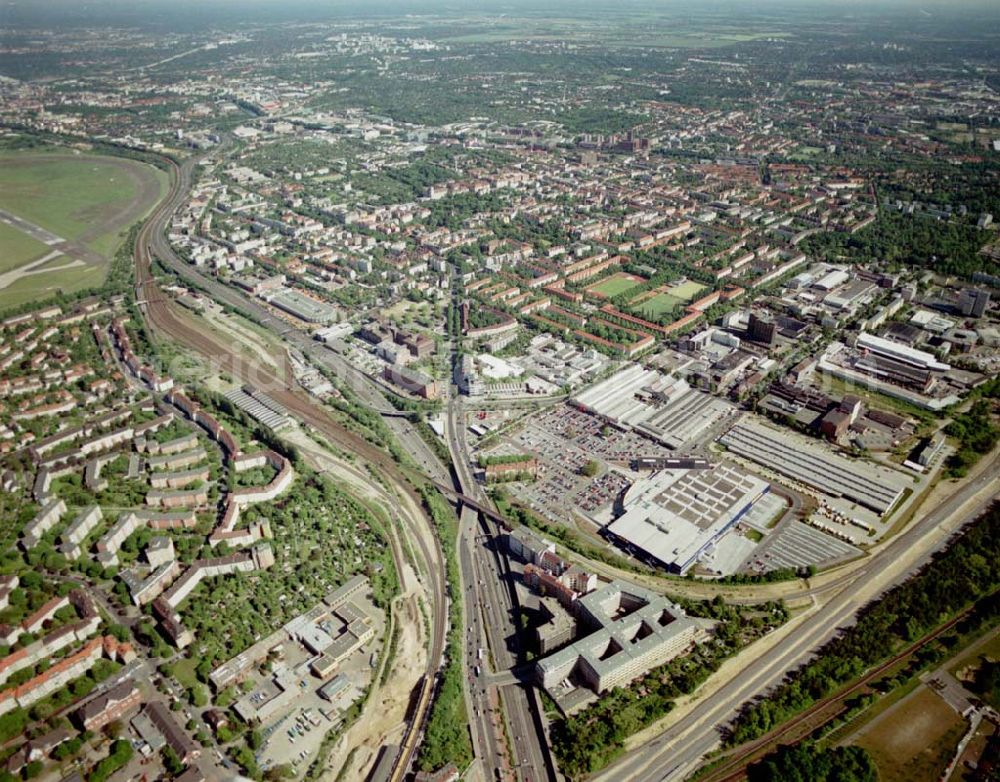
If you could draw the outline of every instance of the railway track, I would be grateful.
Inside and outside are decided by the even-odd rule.
[[[239,355],[209,334],[192,326],[177,316],[171,299],[163,293],[152,273],[152,246],[155,236],[164,230],[166,222],[178,207],[189,186],[191,169],[198,158],[191,158],[181,166],[168,158],[162,158],[170,168],[171,184],[168,194],[138,232],[135,247],[136,296],[146,321],[154,331],[166,335],[210,359],[219,367],[241,381],[252,381],[257,385],[266,385],[268,394],[301,420],[313,427],[341,449],[355,454],[382,473],[397,490],[408,497],[418,508],[422,508],[422,498],[414,486],[412,476],[404,473],[389,454],[339,423],[315,402],[302,396],[289,372],[280,377],[261,365],[247,363],[245,355]],[[392,780],[401,779],[410,766],[430,708],[436,677],[443,655],[447,631],[447,588],[442,550],[432,521],[424,513],[427,530],[415,530],[414,538],[430,579],[433,619],[427,669],[423,679],[421,691],[393,770]],[[389,535],[395,561],[406,561],[397,536]],[[428,530],[434,545],[428,545]]]
[[[746,769],[754,758],[777,747],[781,739],[809,722],[815,716],[839,701],[843,701],[867,686],[893,667],[945,633],[971,614],[976,609],[974,604],[947,622],[916,641],[894,656],[877,665],[845,689],[815,703],[807,709],[764,736],[742,746],[735,757],[705,774],[699,782],[738,782],[746,778]],[[830,720],[826,719],[812,729],[816,729]]]

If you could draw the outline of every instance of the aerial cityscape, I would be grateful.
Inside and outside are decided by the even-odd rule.
[[[0,19],[0,782],[300,781],[305,782],[998,782],[1000,763],[1000,9],[996,2],[643,0],[615,2],[206,0],[11,1]]]

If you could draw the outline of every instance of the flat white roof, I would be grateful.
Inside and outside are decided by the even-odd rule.
[[[857,347],[867,349],[914,365],[923,368],[941,371],[947,371],[951,365],[938,361],[934,355],[928,352],[909,347],[869,333],[863,332],[857,339]]]
[[[769,489],[766,482],[727,464],[718,464],[711,470],[664,470],[634,484],[624,498],[625,513],[607,527],[608,531],[667,565],[675,567],[682,572],[689,568],[701,553],[719,537]]]
[[[575,400],[580,406],[620,425],[633,428],[661,442],[671,448],[681,448],[733,409],[729,403],[693,388],[685,380],[634,364],[629,364],[614,375],[576,396]]]
[[[826,447],[803,436],[769,427],[752,419],[745,419],[722,437],[720,442],[733,452],[830,495],[834,497],[843,496],[880,514],[886,513],[897,501],[910,481],[909,477],[895,471],[867,461],[849,459],[832,452]]]

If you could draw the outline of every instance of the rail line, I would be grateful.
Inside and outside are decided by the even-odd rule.
[[[158,331],[219,362],[219,367],[244,381],[247,366],[229,348],[206,333],[189,326],[172,312],[171,299],[163,294],[152,272],[152,243],[155,236],[165,228],[165,222],[176,209],[186,189],[191,166],[197,158],[190,158],[182,167],[169,158],[161,157],[167,164],[171,174],[171,186],[167,196],[142,226],[137,236],[134,253],[136,273],[136,299],[141,301],[145,320]],[[254,382],[267,382],[269,395],[344,450],[356,454],[379,470],[418,507],[422,507],[422,499],[412,483],[388,454],[334,420],[328,413],[297,393],[292,379],[275,375],[262,366],[254,365]],[[447,633],[447,586],[445,582],[443,556],[433,521],[427,521],[435,541],[434,552],[429,548],[425,535],[414,535],[420,554],[426,563],[433,603],[433,624],[427,669],[424,675],[419,696],[407,729],[407,734],[393,767],[392,780],[400,780],[409,768],[428,714]],[[395,536],[389,535],[389,541],[397,561],[404,561],[404,555]]]
[[[818,713],[835,703],[851,696],[897,664],[910,656],[946,632],[974,612],[976,604],[973,604],[947,622],[921,638],[897,654],[872,669],[846,688],[815,703],[807,709],[764,736],[743,745],[734,759],[714,768],[701,778],[701,782],[737,782],[745,778],[749,759],[758,754],[762,750],[777,746],[779,740],[795,728],[800,726]],[[978,601],[997,594],[1000,590],[996,590]]]

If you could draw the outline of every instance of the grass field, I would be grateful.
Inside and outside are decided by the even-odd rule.
[[[642,284],[646,281],[644,278],[625,272],[619,272],[587,287],[588,292],[591,292],[606,298],[612,298],[622,294]]]
[[[60,293],[69,293],[101,285],[107,272],[107,266],[100,267],[84,264],[68,268],[59,268],[42,273],[23,276],[0,290],[0,313],[8,308],[17,306],[27,301],[40,301]],[[52,260],[57,267],[70,262],[65,256]]]
[[[937,695],[925,686],[920,686],[914,692],[881,715],[863,729],[854,743],[867,749],[872,755],[878,767],[880,782],[935,782],[948,763],[966,729],[966,723]]]
[[[117,160],[84,156],[74,158],[61,156],[5,155],[0,160],[0,206],[66,239],[76,239],[88,231],[95,222],[126,208],[137,193],[137,181],[122,174]]]
[[[166,190],[167,174],[140,162],[122,158],[81,154],[53,147],[49,150],[0,154],[0,208],[58,236],[67,243],[49,247],[19,229],[0,224],[0,310],[34,299],[46,298],[58,292],[68,293],[102,284],[110,261],[131,225],[146,215]],[[62,253],[41,265],[19,271],[21,267],[57,249]]]
[[[631,301],[631,309],[635,313],[648,318],[656,319],[672,311],[675,307],[687,304],[707,289],[707,286],[688,280],[676,284],[658,288],[654,291],[644,293]]]
[[[642,302],[636,307],[640,312],[647,317],[655,319],[666,313],[670,312],[677,306],[685,303],[684,300],[678,298],[667,293],[659,293],[654,296]]]
[[[40,257],[48,253],[48,248],[42,242],[38,241],[18,230],[0,222],[0,272],[5,272],[13,269],[34,258]]]
[[[184,688],[189,689],[199,684],[195,671],[198,661],[196,658],[182,658],[173,665],[174,675],[177,680]]]
[[[707,289],[707,286],[689,280],[668,288],[666,293],[686,303],[694,299]]]

